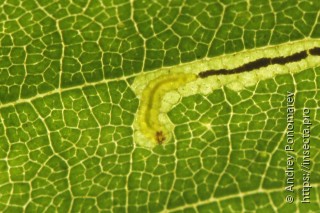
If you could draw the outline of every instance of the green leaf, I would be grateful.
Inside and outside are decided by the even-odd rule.
[[[320,139],[319,135],[320,127],[320,77],[319,56],[311,56],[298,62],[239,74],[197,79],[180,86],[168,80],[170,87],[158,86],[166,91],[149,91],[147,110],[157,104],[157,113],[145,118],[139,117],[145,88],[151,87],[151,82],[161,76],[176,74],[194,74],[216,68],[231,69],[263,57],[283,57],[320,45],[319,1],[239,1],[162,0],[148,1],[102,1],[72,0],[58,1],[30,0],[1,0],[0,10],[0,212],[277,212],[316,212],[320,210]],[[171,135],[162,145],[145,146],[153,142],[139,142],[139,126],[144,119],[158,122],[158,113]],[[294,143],[290,145],[287,133],[288,126],[289,92],[294,93]],[[290,176],[292,167],[294,171],[294,180]],[[288,186],[293,186],[294,192],[290,192]],[[303,198],[311,203],[302,203]],[[295,200],[291,204],[289,195]]]

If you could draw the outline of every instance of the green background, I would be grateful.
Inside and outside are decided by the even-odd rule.
[[[250,49],[305,39],[320,37],[320,1],[234,1],[166,0],[144,1],[113,0],[90,1],[2,0],[0,10],[0,212],[159,212],[163,211],[172,212],[274,212],[319,211],[320,177],[320,122],[320,67],[314,67],[293,75],[281,75],[236,92],[226,87],[216,90],[206,96],[198,94],[185,98],[167,114],[175,126],[174,130],[175,142],[149,149],[134,144],[132,125],[140,102],[130,87],[133,77],[161,68]],[[312,195],[310,204],[286,204],[285,179],[286,155],[284,151],[286,122],[286,99],[287,91],[295,92],[295,149],[297,164],[301,162],[302,152],[302,107],[310,107],[312,123],[311,150],[312,165],[311,170]],[[301,195],[302,174],[300,167],[296,166],[295,195],[296,201]]]

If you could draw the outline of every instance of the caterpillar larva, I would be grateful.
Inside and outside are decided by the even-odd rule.
[[[138,122],[140,130],[146,137],[148,139],[154,143],[161,144],[170,139],[170,133],[168,129],[160,122],[159,117],[162,99],[165,93],[172,90],[176,89],[185,84],[196,79],[196,74],[172,74],[170,75],[164,75],[151,81],[146,88],[142,91],[142,97],[138,114]]]

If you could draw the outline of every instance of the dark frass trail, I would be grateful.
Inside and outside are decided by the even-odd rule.
[[[199,73],[198,76],[201,78],[205,78],[209,76],[220,75],[225,75],[236,74],[244,72],[247,72],[265,67],[276,64],[283,65],[288,63],[297,62],[302,60],[306,58],[310,55],[316,56],[320,56],[320,50],[319,46],[309,50],[302,51],[289,56],[284,57],[266,58],[261,58],[251,62],[245,64],[237,68],[232,69],[228,70],[229,69],[210,70],[204,71]]]

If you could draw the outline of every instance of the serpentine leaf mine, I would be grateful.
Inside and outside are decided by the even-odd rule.
[[[295,73],[320,64],[320,40],[307,39],[300,41],[239,52],[234,54],[205,59],[192,63],[180,65],[173,68],[166,68],[159,70],[149,72],[142,76],[137,76],[133,84],[132,88],[140,100],[140,104],[134,124],[135,132],[134,139],[136,143],[142,146],[151,148],[157,145],[168,143],[172,138],[172,131],[174,127],[167,115],[167,112],[180,101],[181,97],[193,95],[199,93],[205,95],[210,93],[214,90],[226,86],[236,91],[255,84],[259,81],[270,78],[282,74]]]

